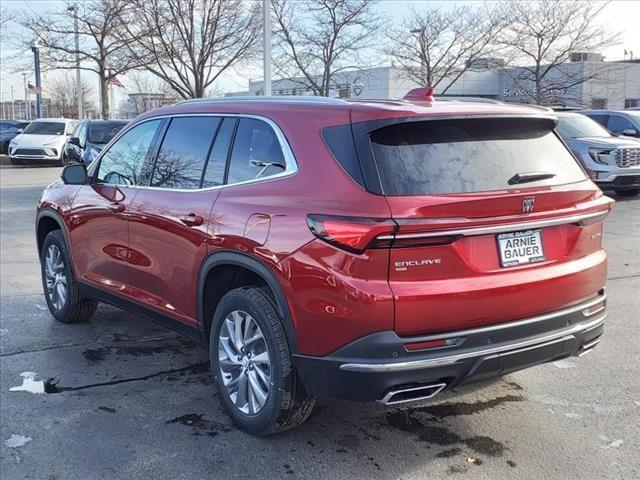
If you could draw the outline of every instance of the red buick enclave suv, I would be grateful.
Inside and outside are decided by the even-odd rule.
[[[121,131],[91,164],[66,166],[60,180],[42,192],[36,225],[44,291],[50,311],[61,322],[88,320],[100,300],[117,305],[179,330],[208,345],[219,399],[238,426],[255,434],[272,433],[298,425],[310,415],[316,395],[392,404],[430,398],[445,389],[592,350],[602,336],[605,313],[606,254],[602,248],[603,221],[614,204],[588,178],[554,130],[556,118],[541,109],[490,103],[439,102],[420,89],[403,101],[353,101],[323,98],[261,98],[188,101],[144,114]]]

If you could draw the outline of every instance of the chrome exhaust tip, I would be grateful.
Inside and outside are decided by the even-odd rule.
[[[446,387],[446,383],[439,383],[435,384],[423,385],[413,387],[393,389],[389,390],[379,402],[388,405],[394,405],[413,401],[424,400],[432,398],[439,393]]]

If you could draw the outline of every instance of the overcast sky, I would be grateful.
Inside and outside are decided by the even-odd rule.
[[[622,59],[624,50],[635,52],[635,57],[640,58],[640,28],[637,23],[640,18],[640,0],[614,0],[606,9],[602,19],[603,24],[622,33],[621,44],[607,48],[601,52],[609,60]],[[11,87],[13,87],[15,99],[23,98],[23,83],[21,73],[12,73],[11,62],[7,59],[18,52],[11,50],[10,42],[4,40],[0,46],[0,89],[5,100],[10,100]],[[65,6],[61,0],[1,0],[3,11],[8,11],[18,15],[26,13],[34,14],[49,11],[59,11]],[[217,83],[217,90],[223,92],[247,90],[249,79],[259,79],[262,75],[258,64],[255,69],[250,69],[247,74],[229,73]],[[427,1],[403,0],[382,0],[377,8],[386,16],[398,22],[406,13],[411,5],[418,6]],[[430,3],[445,9],[460,5],[482,4],[482,1],[430,1]],[[18,25],[12,24],[7,29],[7,35],[16,38],[22,37],[26,34]],[[82,76],[94,85],[94,95],[97,91],[97,76],[85,71]],[[125,93],[116,88],[116,106],[126,97]],[[43,85],[46,93],[46,82],[57,73],[46,73],[43,79]],[[30,52],[25,52],[28,61],[30,61]],[[29,78],[34,82],[32,71]],[[126,76],[122,80],[126,87]],[[372,39],[372,45],[377,40]]]

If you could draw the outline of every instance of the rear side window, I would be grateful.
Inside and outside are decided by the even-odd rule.
[[[155,164],[151,186],[158,187],[182,189],[199,189],[204,166],[220,121],[220,117],[177,117],[172,119],[162,142]]]
[[[413,195],[463,193],[564,184],[584,180],[585,175],[570,153],[553,132],[553,122],[548,120],[520,119],[484,119],[412,122],[392,125],[374,131],[370,136],[373,155],[379,174],[383,193],[387,195]],[[539,172],[554,174],[553,178],[510,186],[509,182],[516,174]]]
[[[270,125],[263,121],[251,118],[241,118],[237,129],[230,163],[227,183],[231,184],[265,177],[285,171],[286,167],[284,156],[277,137]]]
[[[202,188],[205,188],[222,185],[224,182],[224,176],[226,165],[226,161],[236,122],[236,118],[225,118],[222,122],[218,130],[213,147],[210,154],[203,180]]]

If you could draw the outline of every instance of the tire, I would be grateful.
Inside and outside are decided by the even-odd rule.
[[[292,366],[291,354],[280,317],[271,298],[266,290],[258,287],[242,287],[229,292],[221,299],[214,313],[210,336],[210,360],[218,396],[228,414],[239,428],[254,435],[265,435],[277,433],[300,425],[307,420],[315,404],[315,399],[306,393]],[[235,324],[239,317],[243,339],[238,342],[232,340]],[[247,336],[258,341],[243,343]],[[244,396],[239,392],[244,383]],[[234,385],[227,388],[225,381]],[[260,397],[264,402],[260,406]]]
[[[8,155],[9,151],[9,141],[5,141],[0,147],[0,154]]]
[[[11,158],[10,156],[10,161],[12,165],[22,165],[23,163],[23,161],[19,159]]]
[[[630,189],[628,190],[615,190],[616,194],[620,196],[627,197],[631,197],[638,196],[640,193],[640,189]]]
[[[46,236],[42,246],[40,259],[43,290],[48,307],[53,317],[57,320],[64,323],[74,323],[86,321],[95,313],[98,302],[81,294],[79,290],[78,285],[73,276],[68,250],[61,230],[54,230]]]

